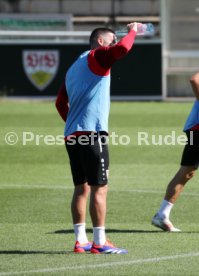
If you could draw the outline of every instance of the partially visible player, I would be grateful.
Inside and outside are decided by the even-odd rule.
[[[137,30],[137,23],[131,23],[127,25],[129,33],[117,43],[117,39],[113,30],[108,28],[97,28],[91,33],[90,40],[91,50],[84,52],[72,65],[67,72],[65,84],[61,88],[58,93],[56,104],[57,109],[64,121],[66,121],[65,130],[65,134],[66,148],[69,156],[74,185],[74,191],[71,206],[72,215],[76,240],[74,248],[74,252],[81,253],[89,251],[93,253],[123,254],[128,252],[126,250],[115,247],[111,242],[107,240],[105,232],[106,205],[109,163],[108,145],[104,141],[104,135],[108,135],[108,121],[110,101],[110,69],[115,62],[125,56],[131,49],[133,45]],[[89,194],[90,194],[90,214],[93,226],[93,243],[89,243],[86,232],[86,207]],[[84,143],[87,139],[87,144]]]
[[[190,82],[194,93],[196,98],[196,100],[189,115],[184,127],[184,132],[186,132],[187,138],[187,143],[184,148],[181,161],[181,166],[179,170],[171,181],[168,185],[164,199],[156,215],[153,217],[152,222],[153,225],[160,228],[165,231],[174,232],[180,232],[181,230],[174,227],[170,220],[170,213],[173,206],[183,189],[188,180],[192,178],[199,165],[199,72],[191,76]]]

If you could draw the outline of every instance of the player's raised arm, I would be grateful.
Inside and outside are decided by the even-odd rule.
[[[113,39],[110,44],[107,36],[106,38],[106,35],[100,36],[98,38],[98,44],[102,43],[103,47],[98,47],[91,51],[90,55],[97,60],[98,63],[104,68],[111,68],[114,62],[123,57],[130,51],[134,43],[134,41],[137,31],[137,23],[135,22],[127,25],[128,34],[124,37],[117,43],[117,39],[115,34],[113,32],[114,39]],[[105,39],[106,41],[107,39],[107,45],[106,43]]]
[[[194,93],[196,98],[197,98],[198,101],[199,99],[199,72],[195,74],[191,77],[190,82]]]
[[[110,50],[115,57],[117,59],[122,57],[128,53],[131,49],[134,43],[134,41],[137,31],[137,23],[135,22],[127,25],[128,34],[125,36],[116,44]]]

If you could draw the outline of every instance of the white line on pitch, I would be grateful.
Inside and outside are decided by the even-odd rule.
[[[52,185],[53,186],[49,185],[41,185],[37,184],[39,185],[32,184],[34,185],[30,184],[30,185],[28,184],[24,185],[18,184],[20,185],[16,184],[3,184],[1,185],[0,183],[0,189],[59,189],[57,190],[62,189],[66,190],[71,189],[73,189],[73,186],[72,185],[68,186],[56,186],[56,184]]]
[[[157,263],[163,261],[193,257],[199,257],[199,252],[193,252],[191,253],[174,255],[172,256],[167,256],[150,258],[144,259],[132,260],[115,262],[111,262],[99,264],[92,264],[76,266],[69,266],[53,268],[48,268],[33,270],[26,271],[6,272],[0,272],[0,276],[5,276],[18,275],[34,273],[49,273],[63,271],[72,270],[76,270],[93,269],[106,267],[123,266],[127,266],[139,264],[150,263]]]

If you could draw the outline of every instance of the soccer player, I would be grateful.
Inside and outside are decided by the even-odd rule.
[[[127,250],[115,247],[106,237],[105,228],[106,207],[109,161],[108,147],[106,142],[108,133],[108,121],[110,101],[110,69],[115,62],[125,56],[131,49],[133,45],[137,30],[137,22],[127,24],[128,34],[117,43],[117,39],[113,30],[108,28],[100,28],[94,29],[90,36],[90,44],[91,50],[82,53],[69,69],[66,74],[65,83],[59,90],[56,102],[56,107],[60,115],[66,123],[65,126],[65,141],[70,163],[74,186],[74,191],[71,206],[72,215],[76,240],[74,248],[74,252],[79,253],[87,252],[96,253],[122,254],[127,253]],[[86,209],[87,199],[90,194],[90,206],[89,210],[93,226],[93,243],[88,241],[86,231]]]
[[[174,204],[179,196],[188,180],[190,180],[193,176],[198,167],[199,163],[199,72],[191,76],[190,82],[194,93],[196,98],[195,102],[185,124],[184,128],[184,132],[186,132],[187,138],[187,143],[184,148],[181,161],[181,166],[177,173],[168,185],[164,199],[161,204],[160,208],[155,216],[153,217],[152,222],[153,225],[160,228],[165,231],[174,232],[180,232],[181,230],[174,227],[169,218],[170,217],[170,213],[172,209]]]

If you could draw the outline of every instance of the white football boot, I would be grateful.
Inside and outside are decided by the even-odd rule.
[[[162,218],[157,214],[153,217],[152,221],[152,225],[156,226],[156,227],[160,228],[164,231],[171,232],[181,232],[181,230],[177,228],[175,228],[169,219],[165,218],[164,219]]]

